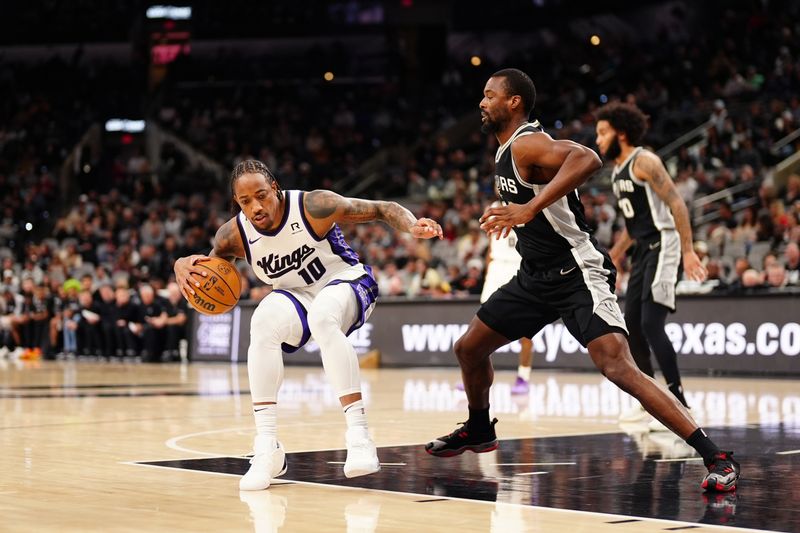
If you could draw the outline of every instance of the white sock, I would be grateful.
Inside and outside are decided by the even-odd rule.
[[[518,376],[524,380],[526,381],[530,381],[531,367],[529,366],[519,366],[518,369]]]
[[[362,427],[367,428],[367,421],[364,406],[362,400],[357,400],[343,408],[348,428],[357,427]]]
[[[257,435],[275,438],[277,437],[277,404],[267,404],[265,405],[254,405],[253,408],[255,421],[256,425]]]

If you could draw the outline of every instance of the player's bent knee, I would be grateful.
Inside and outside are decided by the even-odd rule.
[[[340,329],[339,320],[331,313],[323,309],[312,307],[308,315],[308,325],[312,335],[316,338]]]
[[[467,366],[467,367],[488,356],[491,354],[482,355],[479,350],[475,349],[474,345],[464,338],[466,337],[462,337],[456,341],[454,345],[454,352],[459,362],[462,367]]]
[[[598,368],[607,379],[618,385],[628,382],[635,377],[637,370],[633,364],[630,356],[626,357],[627,349],[623,342],[614,340],[614,342],[608,342],[597,348],[594,355]]]

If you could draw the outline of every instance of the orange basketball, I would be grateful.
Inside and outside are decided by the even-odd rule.
[[[213,257],[208,260],[200,262],[196,265],[206,270],[209,274],[204,278],[194,276],[200,283],[200,287],[194,287],[195,293],[189,301],[190,305],[201,314],[215,315],[225,313],[234,307],[238,302],[241,292],[241,281],[239,273],[236,267],[224,259]]]

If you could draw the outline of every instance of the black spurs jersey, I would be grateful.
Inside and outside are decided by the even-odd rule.
[[[596,244],[590,235],[590,230],[584,216],[584,211],[576,189],[547,207],[526,224],[514,228],[518,238],[517,248],[525,263],[538,267],[546,268],[563,264],[565,256],[572,256],[579,266],[583,263],[582,256],[589,254],[593,256],[597,254]],[[521,125],[505,143],[498,148],[496,156],[495,183],[501,198],[505,203],[523,204],[528,202],[546,185],[529,183],[522,179],[513,159],[511,147],[512,143],[520,137],[545,131],[537,121]]]
[[[636,177],[633,168],[634,162],[643,148],[637,147],[622,164],[615,166],[612,174],[613,190],[618,199],[618,206],[623,215],[628,233],[634,239],[640,242],[652,242],[660,239],[660,232],[664,230],[675,230],[675,223],[668,205],[653,191],[649,183]]]

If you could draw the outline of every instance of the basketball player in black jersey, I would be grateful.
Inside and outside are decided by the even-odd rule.
[[[597,112],[597,144],[602,155],[615,163],[612,175],[614,191],[625,222],[625,229],[609,253],[615,265],[619,265],[628,249],[635,243],[632,258],[632,269],[625,300],[625,318],[629,333],[629,343],[636,365],[650,377],[654,376],[650,353],[652,348],[669,389],[682,404],[686,407],[675,350],[665,331],[667,314],[675,309],[675,290],[682,256],[684,271],[691,280],[705,281],[706,271],[694,249],[688,210],[658,155],[639,146],[647,127],[647,118],[635,105],[612,102]],[[637,406],[619,418],[622,422],[642,420],[650,415]],[[663,429],[656,421],[650,423],[651,430]]]
[[[561,318],[572,335],[587,348],[594,363],[608,379],[639,400],[646,409],[700,453],[709,471],[702,484],[705,489],[725,491],[734,490],[740,469],[729,452],[722,452],[698,426],[680,402],[664,388],[638,369],[631,356],[626,338],[627,331],[614,294],[615,271],[611,260],[590,235],[576,189],[602,166],[599,157],[589,148],[570,141],[551,139],[537,122],[528,122],[535,100],[535,87],[527,74],[515,69],[504,69],[494,74],[486,83],[480,107],[484,132],[495,134],[500,144],[496,157],[495,182],[505,206],[487,208],[481,218],[481,227],[491,235],[506,235],[513,230],[518,236],[518,250],[523,258],[517,275],[482,304],[465,333],[455,344],[469,405],[469,420],[450,434],[436,439],[426,445],[426,452],[447,458],[467,451],[486,452],[499,447],[494,428],[497,421],[489,419],[489,391],[494,375],[490,355],[500,347],[520,337],[532,337],[547,324]]]

